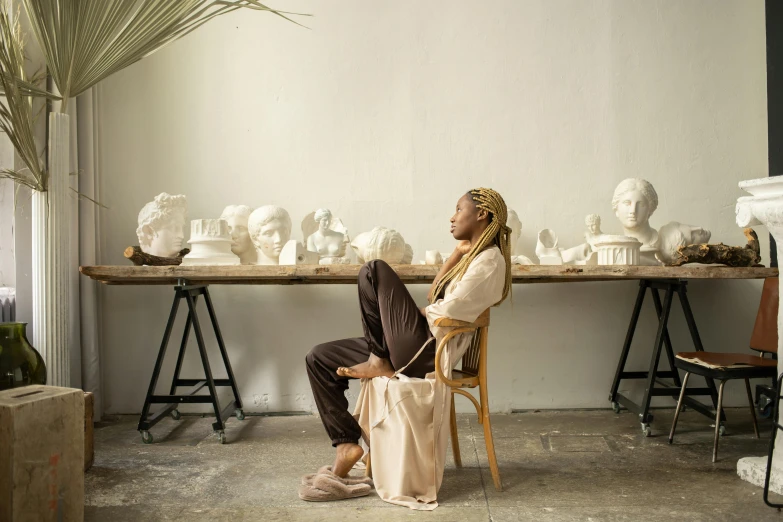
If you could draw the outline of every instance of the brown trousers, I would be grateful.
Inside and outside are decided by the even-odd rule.
[[[405,366],[431,336],[427,321],[422,315],[406,287],[391,267],[383,261],[374,260],[367,263],[361,268],[358,278],[358,289],[364,337],[344,339],[316,345],[306,356],[307,371],[315,401],[325,428],[334,446],[343,443],[357,443],[361,437],[360,427],[349,411],[345,392],[348,388],[348,378],[336,375],[337,367],[349,367],[367,361],[371,352],[379,357],[389,359],[395,370]],[[434,370],[435,345],[431,343],[404,372],[407,376],[420,378]]]

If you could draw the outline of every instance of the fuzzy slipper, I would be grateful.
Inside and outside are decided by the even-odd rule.
[[[362,484],[348,485],[341,482],[332,476],[324,474],[318,474],[314,477],[311,485],[299,485],[299,495],[300,499],[313,502],[334,501],[360,497],[368,495],[372,491],[372,487],[368,484]]]
[[[361,476],[355,476],[339,477],[331,472],[331,466],[326,465],[320,468],[316,473],[306,474],[301,477],[300,485],[307,486],[311,485],[315,476],[323,474],[331,477],[347,485],[367,484],[373,487],[373,482],[371,477]]]

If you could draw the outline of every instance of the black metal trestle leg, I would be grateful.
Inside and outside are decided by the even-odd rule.
[[[221,444],[225,442],[225,421],[234,411],[239,421],[244,419],[241,400],[211,299],[206,285],[188,285],[183,280],[174,288],[175,296],[153,372],[138,426],[144,443],[151,443],[153,439],[149,429],[167,415],[171,414],[174,419],[180,419],[178,405],[185,403],[201,403],[212,404],[216,419],[212,426]],[[170,389],[169,395],[154,395],[180,302],[183,298],[187,303],[188,313]],[[212,374],[205,343],[197,312],[198,296],[203,296],[228,378],[224,379],[215,379]],[[180,377],[183,360],[191,329],[195,335],[205,378],[195,379],[184,379]],[[217,387],[230,387],[234,398],[221,408],[217,392]],[[150,415],[151,404],[163,404],[163,408]],[[177,387],[191,387],[190,392],[183,394],[176,394]],[[202,388],[207,388],[209,395],[196,395]]]
[[[683,384],[674,363],[675,355],[668,329],[668,321],[670,316],[674,294],[678,295],[694,346],[697,351],[704,351],[686,293],[687,282],[679,280],[641,280],[639,290],[609,396],[614,411],[619,413],[621,406],[638,415],[643,434],[648,437],[651,433],[650,425],[654,418],[650,411],[652,396],[669,396],[673,398],[679,397]],[[648,371],[626,371],[625,368],[645,295],[648,289],[652,295],[658,324]],[[711,379],[707,379],[707,388],[690,388],[684,391],[681,403],[685,404],[711,418],[715,414],[707,407],[691,396],[710,395],[713,401],[713,406],[717,406],[718,395],[716,386]],[[636,403],[619,391],[620,383],[626,379],[644,379],[646,384],[644,394],[640,403]],[[659,371],[658,367],[661,355],[665,351],[670,370]],[[721,419],[725,421],[725,414],[721,411]],[[660,295],[662,289],[665,293],[662,300]],[[663,381],[670,378],[671,382]]]

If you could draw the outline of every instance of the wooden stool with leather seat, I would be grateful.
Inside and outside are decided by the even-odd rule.
[[[439,342],[436,353],[435,364],[437,378],[451,388],[452,395],[451,414],[451,441],[456,466],[462,466],[458,437],[453,393],[465,396],[473,403],[478,415],[478,421],[483,427],[488,460],[494,484],[498,491],[502,491],[502,485],[499,473],[491,428],[488,399],[487,382],[487,366],[488,330],[490,322],[490,311],[488,308],[472,323],[445,318],[435,320],[435,326],[453,328]],[[452,378],[448,379],[441,370],[440,357],[450,338],[467,332],[475,332],[472,343],[463,356],[461,370],[452,370]],[[479,401],[464,388],[479,388]]]
[[[758,352],[759,356],[746,353],[682,352],[677,354],[673,366],[686,372],[682,382],[682,386],[668,441],[672,443],[688,380],[691,374],[697,374],[709,379],[716,379],[720,381],[716,411],[715,430],[712,462],[717,462],[718,441],[720,433],[720,423],[724,386],[727,380],[744,379],[756,437],[760,438],[749,380],[753,378],[775,378],[777,374],[777,361],[778,335],[777,328],[779,293],[779,278],[767,278],[764,283],[760,304],[749,347]],[[764,354],[770,354],[774,358],[764,358]]]

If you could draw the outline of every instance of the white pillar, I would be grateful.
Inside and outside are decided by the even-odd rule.
[[[779,260],[783,260],[783,176],[744,181],[739,184],[740,188],[751,194],[751,196],[739,197],[736,206],[736,222],[741,228],[757,225],[765,225],[777,244],[777,255]],[[764,485],[767,463],[767,456],[759,457],[745,457],[738,461],[737,472],[742,479],[760,486]],[[770,490],[783,495],[783,433],[778,433],[776,448],[773,458],[770,485]],[[778,335],[778,353],[783,355],[783,336]],[[781,307],[778,316],[778,332],[782,332],[781,327],[783,313],[783,307]],[[783,356],[778,361],[778,376],[783,372]]]
[[[33,192],[33,345],[41,353],[47,368],[47,385],[68,387],[70,382],[69,309],[69,276],[68,272],[70,240],[69,135],[69,116],[61,113],[50,113],[49,118],[48,163],[48,183],[46,192]]]

